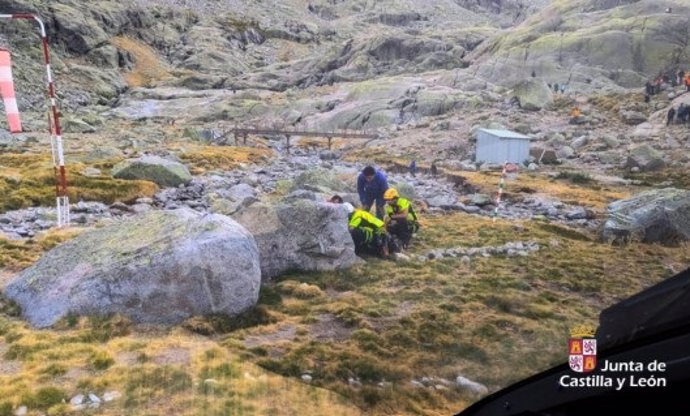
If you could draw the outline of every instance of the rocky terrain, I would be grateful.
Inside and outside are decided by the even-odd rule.
[[[690,104],[690,94],[674,80],[678,69],[690,70],[690,8],[685,1],[359,0],[194,1],[178,0],[94,1],[0,0],[0,11],[38,13],[47,24],[64,136],[72,217],[70,230],[55,230],[54,180],[45,112],[44,65],[34,22],[0,21],[1,42],[12,50],[15,85],[25,132],[14,135],[0,129],[0,381],[23,376],[24,383],[0,383],[0,414],[55,414],[96,408],[115,413],[120,407],[153,414],[210,414],[314,411],[312,395],[343,414],[434,414],[454,412],[492,391],[564,359],[554,340],[567,338],[567,325],[593,321],[601,309],[690,265],[690,124],[667,123],[667,109]],[[334,193],[357,205],[356,175],[368,163],[386,170],[390,184],[415,203],[422,217],[422,229],[413,247],[390,262],[355,257],[342,208],[325,202]],[[530,157],[502,178],[502,166],[473,160],[479,128],[512,130],[531,136]],[[292,136],[272,134],[235,138],[233,127],[332,132],[334,139]],[[658,93],[644,100],[645,82],[668,74]],[[307,385],[275,394],[275,376]],[[340,139],[338,131],[369,132],[373,139]],[[415,175],[407,167],[413,159],[420,168]],[[515,361],[532,356],[535,366]],[[496,199],[501,180],[505,181],[501,200]],[[68,364],[51,363],[62,355]]]

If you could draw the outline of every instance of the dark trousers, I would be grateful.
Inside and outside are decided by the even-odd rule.
[[[370,255],[384,257],[384,247],[387,247],[388,243],[388,236],[384,233],[375,233],[369,237],[366,232],[360,228],[356,228],[350,231],[355,247],[355,253],[358,255]]]
[[[387,229],[390,234],[394,237],[399,240],[403,247],[403,248],[407,248],[411,240],[413,233],[417,231],[419,225],[414,221],[410,221],[406,219],[399,219],[397,220],[392,220],[389,224]]]

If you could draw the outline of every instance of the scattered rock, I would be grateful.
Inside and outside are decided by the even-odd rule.
[[[466,378],[462,376],[458,376],[456,379],[456,383],[457,387],[468,392],[479,395],[484,395],[488,393],[488,388],[482,384],[473,381]]]
[[[118,399],[122,397],[122,393],[118,391],[110,391],[103,394],[103,401],[106,402],[110,402]]]
[[[633,111],[622,111],[621,116],[622,120],[627,124],[632,125],[638,125],[647,121],[647,116],[639,112]]]
[[[662,154],[654,149],[650,146],[645,144],[632,149],[624,167],[631,169],[635,167],[639,168],[642,172],[657,170],[666,166]]]
[[[562,146],[556,153],[557,158],[562,159],[569,159],[574,157],[575,153],[574,149],[568,146]]]
[[[393,258],[396,262],[408,262],[412,259],[410,257],[402,253],[394,253]]]

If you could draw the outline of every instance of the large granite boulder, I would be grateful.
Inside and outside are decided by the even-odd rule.
[[[294,199],[287,202],[271,205],[261,203],[255,204],[235,214],[233,218],[251,232],[259,246],[262,280],[270,279],[290,270],[315,271],[347,268],[358,262],[354,249],[354,244],[348,231],[346,210],[340,205],[303,199]]]
[[[664,168],[665,164],[662,154],[647,144],[644,144],[631,150],[625,165],[626,168],[632,168],[636,167],[643,171],[652,171]]]
[[[690,241],[690,191],[670,188],[647,191],[628,199],[617,201],[608,206],[609,216],[603,227],[602,236],[605,241],[620,242],[632,240],[637,240],[645,242],[657,242],[665,244],[673,244],[679,241]]]
[[[114,167],[112,173],[113,177],[121,179],[140,180],[148,180],[157,184],[163,187],[176,187],[180,185],[189,183],[192,179],[192,177],[186,166],[178,162],[166,159],[156,156],[144,156],[140,158],[125,160]]]
[[[228,217],[212,214],[204,215],[190,209],[182,209],[174,211],[155,211],[100,229],[87,232],[47,253],[36,263],[21,273],[6,287],[5,295],[18,303],[25,318],[35,327],[47,327],[69,314],[86,315],[123,314],[136,322],[162,324],[175,324],[193,316],[215,313],[238,314],[254,306],[258,298],[260,283],[259,253],[255,241],[247,230]]]
[[[513,88],[513,94],[519,101],[521,108],[534,111],[551,108],[553,104],[553,94],[545,82],[537,79],[529,79],[521,82]]]

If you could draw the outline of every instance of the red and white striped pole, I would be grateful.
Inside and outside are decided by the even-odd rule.
[[[494,223],[497,218],[502,196],[503,192],[505,188],[505,182],[508,173],[513,173],[518,171],[519,169],[518,165],[513,164],[506,161],[503,166],[503,168],[498,190],[494,212],[492,214]]]
[[[0,18],[23,19],[30,19],[34,20],[39,24],[45,61],[47,76],[48,95],[50,100],[49,125],[49,129],[51,136],[51,148],[56,178],[56,191],[57,221],[58,227],[67,226],[70,222],[69,202],[67,192],[67,188],[66,171],[64,163],[63,147],[59,114],[51,70],[47,36],[44,23],[38,16],[31,14],[0,14]]]

